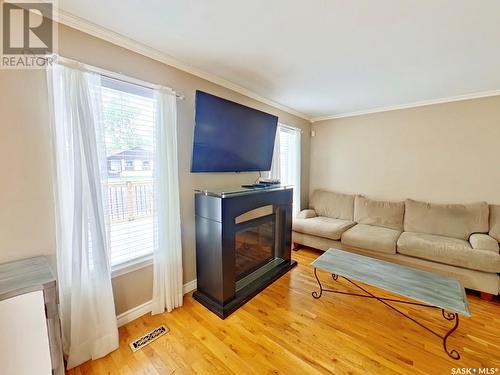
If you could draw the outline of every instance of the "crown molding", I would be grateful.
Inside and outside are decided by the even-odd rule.
[[[468,94],[450,97],[429,100],[410,103],[392,106],[375,108],[366,110],[342,113],[326,116],[315,117],[310,120],[312,123],[317,122],[341,118],[358,116],[363,115],[384,112],[405,109],[445,103],[468,100],[486,97],[496,96],[500,96],[500,90],[490,90],[492,91],[487,91]]]
[[[265,104],[266,104],[308,121],[312,121],[309,116],[279,103],[275,102],[239,85],[220,77],[191,66],[168,55],[158,50],[136,41],[130,38],[100,26],[91,22],[59,9],[58,14],[58,22],[65,25],[137,53],[203,79],[241,94]]]

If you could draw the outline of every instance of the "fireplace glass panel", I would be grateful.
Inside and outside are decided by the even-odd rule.
[[[264,221],[261,219],[255,220],[256,224],[246,223],[244,228],[236,232],[235,239],[235,265],[236,279],[238,280],[259,268],[274,258],[274,215],[272,215]]]

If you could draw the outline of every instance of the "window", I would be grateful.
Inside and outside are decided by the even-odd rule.
[[[108,175],[115,175],[120,173],[122,168],[121,167],[121,161],[119,160],[108,160],[107,164],[108,166]]]
[[[130,171],[134,170],[134,164],[132,160],[125,160],[125,170]]]
[[[300,160],[300,130],[279,124],[278,137],[279,135],[279,146],[280,180],[283,185],[293,185],[294,189],[293,202],[293,207],[294,217],[300,210],[300,174],[301,170],[300,165],[301,161]]]
[[[123,265],[152,254],[155,242],[153,213],[155,202],[153,183],[153,157],[155,142],[155,113],[156,105],[152,90],[106,77],[102,77],[101,82],[100,98],[103,117],[106,155],[108,162],[107,189],[110,247],[112,266]]]

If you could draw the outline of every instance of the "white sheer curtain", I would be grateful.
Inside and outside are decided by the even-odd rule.
[[[156,148],[154,165],[155,177],[155,192],[157,199],[157,204],[155,218],[155,227],[154,272],[152,308],[152,314],[162,313],[166,310],[170,312],[175,308],[183,305],[183,278],[180,210],[178,175],[177,140],[176,96],[167,89],[155,89],[155,97],[157,102],[156,119]]]
[[[101,133],[99,100],[98,100],[100,76],[80,70],[78,66],[72,67],[56,65],[48,71],[49,104],[51,109],[51,122],[54,156],[54,190],[56,207],[57,261],[63,339],[64,350],[67,356],[67,367],[72,368],[88,360],[101,357],[118,348],[118,334],[111,281],[103,187],[105,180],[105,155]]]

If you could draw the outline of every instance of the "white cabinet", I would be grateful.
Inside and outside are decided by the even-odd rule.
[[[0,375],[64,375],[64,366],[61,345],[60,325],[58,312],[56,282],[45,257],[36,257],[8,263],[0,264]]]
[[[34,374],[47,375],[52,375],[52,367],[48,335],[47,322],[45,314],[43,291],[35,291],[0,301],[0,374],[5,375],[30,375]]]

